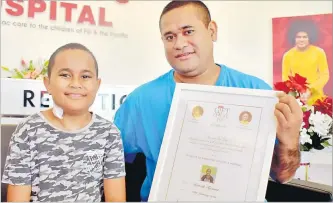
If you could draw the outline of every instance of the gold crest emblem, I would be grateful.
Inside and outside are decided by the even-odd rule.
[[[204,111],[202,107],[200,106],[195,106],[192,111],[192,114],[193,118],[198,119],[202,116]]]

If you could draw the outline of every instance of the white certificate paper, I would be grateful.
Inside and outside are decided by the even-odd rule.
[[[276,135],[276,120],[274,114],[275,105],[278,101],[275,91],[234,88],[187,84],[177,84],[172,103],[164,137],[148,201],[264,201],[266,192]]]

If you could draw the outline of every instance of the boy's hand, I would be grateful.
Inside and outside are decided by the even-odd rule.
[[[125,181],[125,177],[120,177],[122,178],[108,179],[104,179],[104,186],[105,202],[126,202],[126,192]]]
[[[8,185],[7,194],[7,202],[30,202],[31,194],[32,187],[29,185]]]

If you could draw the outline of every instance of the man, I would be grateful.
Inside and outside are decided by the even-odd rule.
[[[214,179],[211,175],[211,169],[208,168],[206,171],[206,174],[201,177],[201,181],[207,182],[214,183]]]
[[[316,26],[315,22],[308,20],[297,20],[292,23],[289,29],[288,34],[288,39],[290,43],[294,45],[293,47],[284,54],[282,62],[282,80],[285,81],[289,79],[289,76],[294,76],[296,73],[306,78],[308,83],[309,88],[306,92],[301,95],[301,100],[311,105],[318,99],[320,99],[325,95],[324,90],[325,85],[329,82],[329,69],[326,55],[324,50],[319,47],[314,45],[318,37],[316,32],[318,28]]]
[[[142,85],[132,92],[118,110],[115,116],[115,124],[120,130],[123,137],[124,146],[126,154],[130,154],[142,152],[146,157],[147,175],[145,180],[141,189],[141,195],[142,201],[147,201],[151,187],[160,150],[176,83],[189,83],[246,88],[265,89],[271,89],[266,83],[257,78],[237,71],[221,64],[215,64],[213,56],[213,43],[217,37],[217,27],[215,22],[211,21],[209,11],[205,5],[199,1],[171,1],[164,9],[160,18],[160,30],[165,49],[165,54],[168,61],[173,69],[152,81]],[[296,100],[290,96],[286,95],[281,95],[275,111],[276,116],[279,124],[277,130],[278,143],[275,148],[272,165],[271,176],[279,182],[285,182],[291,179],[299,165],[300,158],[299,145],[299,131],[302,121],[302,112]]]

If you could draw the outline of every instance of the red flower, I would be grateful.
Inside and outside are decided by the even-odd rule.
[[[303,87],[307,87],[305,86],[309,83],[305,82],[308,80],[306,78],[299,75],[300,74],[295,74],[295,76],[293,77],[289,76],[290,81],[291,81],[298,84],[299,85]]]
[[[305,93],[308,88],[307,85],[306,78],[299,75],[300,74],[295,74],[295,77],[289,76],[289,80],[287,80],[283,82],[278,82],[274,85],[276,90],[278,90],[282,91],[286,93],[292,92]]]
[[[27,64],[25,62],[22,58],[21,63],[21,65],[24,66]]]
[[[291,89],[287,84],[286,82],[276,82],[274,86],[276,90],[282,91],[286,93],[287,95]]]
[[[328,97],[324,98],[326,99],[319,99],[315,102],[313,106],[314,106],[314,110],[316,111],[320,111],[321,113],[328,114],[330,116],[332,116],[332,98]]]
[[[303,122],[305,123],[304,128],[308,129],[310,124],[309,123],[309,118],[311,114],[311,111],[307,111],[303,113]]]

